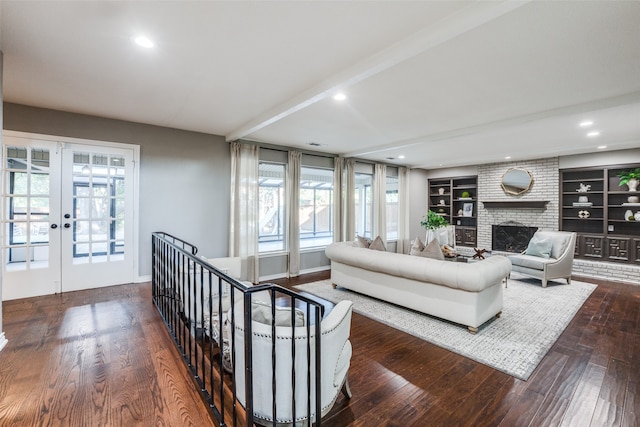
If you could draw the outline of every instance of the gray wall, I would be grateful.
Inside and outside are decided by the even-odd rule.
[[[410,177],[409,181],[410,189],[409,193],[410,195],[409,234],[409,239],[412,240],[417,236],[424,240],[426,234],[426,230],[420,226],[420,220],[427,213],[428,188],[427,184],[428,176],[428,171],[421,169],[412,169],[410,172]]]
[[[139,229],[140,236],[139,257],[139,276],[151,275],[151,232],[164,231],[184,239],[198,246],[200,254],[209,257],[227,256],[228,247],[229,202],[230,194],[230,158],[229,145],[219,136],[64,112],[9,103],[4,103],[4,129],[60,136],[140,145],[140,174]]]
[[[3,73],[3,53],[4,52],[0,51],[0,129],[2,129],[3,121],[3,93],[2,89]],[[2,294],[2,269],[0,269],[0,347],[2,347],[4,339],[4,333],[2,327]],[[0,227],[0,242],[2,239],[3,229]],[[3,261],[2,258],[3,254],[0,250],[0,266]],[[0,131],[0,148],[2,147],[2,134]],[[0,149],[0,161],[2,161],[2,150]]]

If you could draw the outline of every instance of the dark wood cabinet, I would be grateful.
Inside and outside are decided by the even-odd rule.
[[[477,176],[467,176],[463,177],[453,177],[430,179],[429,184],[428,208],[433,211],[445,217],[449,223],[456,226],[456,245],[467,246],[474,247],[477,243]]]
[[[584,259],[640,264],[640,220],[628,217],[629,211],[633,214],[640,211],[640,204],[636,198],[640,197],[640,192],[631,192],[626,185],[620,186],[618,174],[622,171],[638,168],[639,164],[630,164],[590,168],[560,170],[560,230],[577,232],[576,257]]]

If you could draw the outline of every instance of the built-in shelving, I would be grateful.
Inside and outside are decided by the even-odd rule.
[[[640,203],[630,202],[634,196],[640,196],[640,192],[630,192],[627,186],[620,186],[618,174],[623,171],[638,168],[639,164],[630,164],[590,168],[561,170],[560,207],[560,220],[559,229],[567,231],[574,231],[578,233],[576,257],[587,259],[640,264],[640,221],[626,219],[624,215],[630,211],[634,214],[640,210]]]
[[[464,177],[452,177],[432,179],[429,180],[429,187],[428,208],[446,218],[449,223],[456,226],[456,245],[467,246],[475,246],[477,241],[477,176],[468,176]]]

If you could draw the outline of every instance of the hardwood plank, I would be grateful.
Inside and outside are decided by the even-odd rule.
[[[568,427],[573,426],[585,426],[589,425],[593,416],[602,384],[604,380],[606,369],[596,364],[589,363],[585,369],[581,377],[578,385],[565,412],[563,419],[560,425]]]
[[[353,398],[348,400],[340,396],[322,424],[331,427],[364,426],[502,426],[561,425],[565,426],[638,425],[640,368],[640,286],[597,281],[598,286],[548,353],[528,381],[522,381],[358,314],[353,314],[351,339],[354,350],[349,375]],[[0,354],[0,425],[111,425],[116,426],[189,425],[202,426],[215,425],[190,375],[151,302],[151,290],[148,284],[121,286],[13,301],[3,302],[4,326],[9,343]],[[329,272],[320,273],[275,281],[286,287],[328,278]]]

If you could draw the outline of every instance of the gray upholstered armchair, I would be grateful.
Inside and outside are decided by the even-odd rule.
[[[548,280],[559,278],[564,278],[570,285],[576,240],[576,232],[549,231],[542,231],[538,230],[534,235],[529,243],[527,250],[520,254],[508,256],[512,264],[512,271],[538,278],[542,280],[542,287],[546,287]]]

